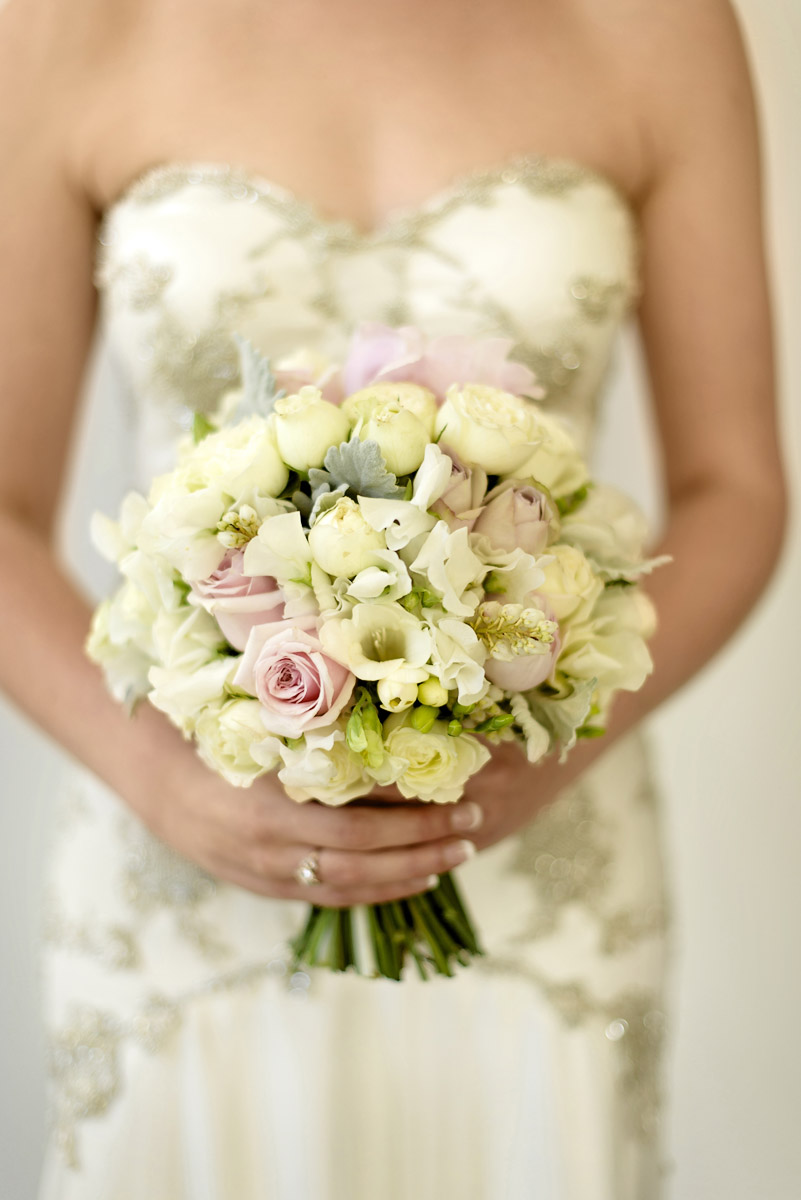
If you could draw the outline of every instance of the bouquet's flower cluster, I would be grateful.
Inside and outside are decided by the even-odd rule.
[[[424,338],[416,329],[363,325],[342,367],[302,352],[273,366],[243,345],[243,386],[182,445],[176,469],[154,481],[148,497],[129,495],[116,522],[95,518],[95,540],[122,573],[123,585],[97,611],[87,647],[105,670],[114,695],[131,703],[145,696],[196,742],[203,759],[233,784],[244,786],[275,768],[291,797],[340,804],[393,782],[405,797],[455,802],[469,779],[487,761],[493,740],[518,738],[533,762],[558,745],[564,753],[578,737],[601,733],[616,690],[637,690],[652,667],[646,641],[654,627],[653,609],[635,580],[655,564],[642,558],[646,530],[638,510],[620,493],[592,482],[568,430],[543,408],[531,371],[506,359],[511,344],[503,339]]]

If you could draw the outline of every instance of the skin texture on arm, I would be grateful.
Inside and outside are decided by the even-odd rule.
[[[779,558],[786,522],[786,487],[777,430],[772,310],[765,260],[759,128],[752,83],[742,38],[730,6],[720,0],[684,1],[646,13],[640,65],[652,182],[642,204],[643,290],[638,317],[649,373],[661,446],[668,507],[666,530],[652,553],[673,555],[673,562],[660,568],[642,585],[655,604],[659,625],[650,645],[655,669],[640,692],[617,695],[605,738],[578,744],[563,765],[549,758],[533,769],[519,764],[517,748],[504,745],[469,790],[478,801],[484,788],[493,798],[476,842],[487,846],[529,819],[531,808],[548,802],[620,737],[697,673],[733,635],[767,586]]]

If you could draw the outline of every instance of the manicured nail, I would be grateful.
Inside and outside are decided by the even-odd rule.
[[[479,828],[483,821],[483,810],[476,802],[466,802],[454,809],[451,815],[451,823],[453,828],[460,831],[473,830]]]
[[[428,877],[427,882],[427,888],[432,889],[436,888],[439,884],[440,880],[438,874],[433,874]]]
[[[452,866],[456,866],[472,858],[476,851],[474,843],[468,840],[462,840],[452,844],[445,850],[445,856],[447,860]]]

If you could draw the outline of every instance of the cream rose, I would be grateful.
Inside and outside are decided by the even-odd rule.
[[[350,421],[344,410],[325,400],[319,388],[308,385],[300,388],[297,393],[276,399],[273,410],[273,428],[278,449],[285,463],[297,471],[306,472],[313,467],[321,467],[328,449],[346,440],[350,430]]]
[[[490,759],[490,750],[470,734],[448,735],[448,722],[437,720],[424,735],[408,724],[408,713],[392,714],[385,722],[383,728],[386,753],[406,763],[396,781],[397,787],[405,798],[444,803],[457,802],[462,795],[465,783]]]
[[[513,394],[480,384],[468,384],[461,387],[453,385],[448,389],[445,401],[437,413],[435,432],[441,436],[441,443],[446,452],[451,447],[466,465],[482,467],[488,474],[503,474],[513,472],[531,456],[541,438],[537,411],[531,403]]]
[[[200,756],[214,770],[234,786],[247,787],[257,778],[280,763],[279,755],[266,756],[262,753],[260,762],[253,757],[252,750],[265,742],[266,738],[261,706],[257,700],[235,698],[205,709],[198,718],[194,730]]]
[[[578,450],[574,439],[565,424],[551,414],[540,411],[538,417],[540,435],[539,444],[513,474],[521,480],[531,480],[546,487],[555,498],[571,494],[589,482],[588,470]]]
[[[563,622],[575,622],[587,620],[604,587],[603,581],[595,572],[582,551],[570,545],[558,543],[548,548],[548,555],[543,557],[544,581],[537,586],[537,596],[544,598],[550,611],[561,626]]]
[[[304,737],[302,745],[296,748],[280,745],[279,750],[284,765],[278,772],[278,776],[290,798],[298,802],[316,800],[328,805],[337,806],[369,794],[375,783],[365,771],[361,758],[352,752],[347,745],[343,728],[336,727],[311,732]]]

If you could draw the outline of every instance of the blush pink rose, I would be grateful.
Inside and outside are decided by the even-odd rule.
[[[233,679],[234,684],[258,699],[262,706],[262,718],[267,730],[276,735],[295,738],[314,728],[332,723],[350,699],[356,679],[345,666],[325,654],[317,635],[315,618],[300,618],[259,625],[251,630],[242,660]]]
[[[462,527],[472,531],[481,512],[486,490],[487,478],[486,472],[480,467],[467,468],[462,465],[452,450],[446,449],[452,461],[451,478],[443,493],[430,507],[431,511],[446,522],[452,531]]]
[[[229,549],[216,569],[206,579],[192,582],[192,589],[217,622],[223,635],[236,650],[243,651],[252,628],[267,621],[273,622],[283,616],[283,595],[274,579],[268,576],[247,576],[243,574],[244,549]]]
[[[493,547],[509,551],[519,547],[529,554],[536,555],[543,553],[547,545],[551,519],[551,512],[547,497],[533,486],[517,484],[509,481],[500,484],[486,495],[484,507],[474,524],[474,531],[487,537]]]
[[[561,640],[558,628],[553,641],[548,647],[546,653],[531,655],[519,655],[508,661],[488,657],[484,664],[484,671],[490,681],[505,690],[523,692],[533,689],[548,679],[553,672],[561,650]],[[555,617],[546,600],[535,593],[531,593],[526,602],[542,610],[548,619],[555,621]]]
[[[378,381],[402,380],[428,387],[440,400],[444,400],[447,389],[451,384],[480,383],[519,395],[542,398],[545,394],[532,371],[523,364],[508,360],[507,356],[514,345],[513,339],[498,337],[478,338],[455,334],[428,339],[414,326],[389,327],[375,322],[362,322],[352,336],[343,370],[343,381],[347,395]]]

